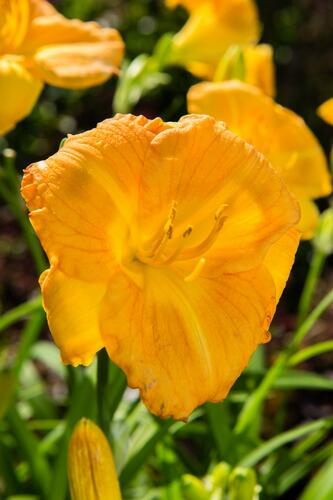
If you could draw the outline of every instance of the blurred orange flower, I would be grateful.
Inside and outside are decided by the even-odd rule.
[[[16,123],[30,113],[43,87],[44,82],[64,88],[83,88],[101,84],[117,71],[123,55],[124,45],[118,32],[113,29],[100,27],[96,22],[84,23],[78,20],[68,20],[60,14],[45,0],[0,0],[0,92],[1,96],[0,113],[0,134],[4,134],[14,127]]]
[[[301,118],[291,111],[279,105],[272,99],[255,87],[238,81],[230,81],[221,83],[202,82],[192,87],[188,94],[188,108],[190,112],[208,114],[226,122],[232,131],[250,143],[259,151],[265,155],[285,181],[290,190],[297,198],[301,206],[301,218],[299,227],[304,239],[312,237],[317,226],[319,213],[313,200],[330,194],[332,190],[331,181],[324,152],[314,135]]]
[[[233,45],[244,45],[257,42],[260,36],[260,26],[257,8],[253,0],[217,0],[201,2],[184,2],[191,10],[189,19],[180,31],[174,36],[171,50],[170,61],[187,66],[193,64],[202,64],[216,67],[227,48]]]
[[[65,363],[89,364],[98,350],[105,346],[112,360],[127,373],[129,386],[139,388],[144,402],[152,412],[163,417],[186,418],[194,408],[206,401],[221,401],[246,365],[258,345],[269,340],[268,328],[292,265],[299,238],[295,225],[299,217],[298,204],[265,158],[252,147],[226,129],[223,124],[208,116],[188,115],[175,124],[127,115],[118,115],[85,133],[70,137],[58,152],[46,160],[32,165],[25,171],[22,187],[22,193],[30,210],[30,220],[48,255],[51,266],[40,278],[44,305],[51,331]]]
[[[319,107],[317,111],[319,116],[330,125],[333,125],[333,98],[330,98],[330,99],[326,101],[320,106]]]

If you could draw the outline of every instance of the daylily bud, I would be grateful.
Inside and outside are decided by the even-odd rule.
[[[209,500],[210,496],[209,492],[206,489],[204,484],[201,480],[194,476],[189,474],[185,474],[182,478],[182,490],[185,500]]]
[[[68,470],[70,491],[72,500],[97,500],[101,499],[114,500],[121,500],[121,495],[111,450],[108,441],[98,426],[91,421],[86,419],[81,419],[74,430],[69,445]]]
[[[319,222],[315,236],[313,240],[314,246],[325,255],[330,255],[333,251],[333,208],[329,208],[322,213],[320,217]]]
[[[213,488],[214,490],[218,488],[222,490],[222,492],[224,492],[227,485],[228,479],[231,469],[230,465],[225,462],[220,462],[222,463],[217,464],[212,473],[212,478]]]
[[[230,500],[254,500],[256,497],[256,475],[254,470],[241,467],[237,467],[230,473],[229,490]]]

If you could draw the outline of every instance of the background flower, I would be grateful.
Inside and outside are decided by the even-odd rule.
[[[121,62],[124,47],[119,33],[113,29],[100,27],[97,23],[84,23],[78,20],[69,20],[60,14],[45,0],[1,0],[0,9],[4,14],[0,23],[0,89],[1,93],[0,116],[0,134],[4,134],[14,127],[16,123],[30,113],[43,87],[43,82],[65,88],[84,88],[103,83],[115,73]]]
[[[300,203],[302,216],[299,226],[304,238],[311,238],[317,225],[319,213],[313,199],[326,196],[331,193],[332,188],[325,155],[318,141],[302,119],[291,111],[277,104],[257,88],[238,81],[231,81],[222,83],[201,83],[191,88],[188,94],[188,107],[190,112],[208,114],[226,122],[232,131],[249,142],[259,151],[263,153],[281,175]]]
[[[325,121],[331,125],[333,125],[333,98],[331,98],[319,106],[318,111],[318,115]]]

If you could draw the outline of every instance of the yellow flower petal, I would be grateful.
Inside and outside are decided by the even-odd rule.
[[[267,44],[261,44],[254,46],[248,46],[244,48],[245,76],[245,82],[255,86],[261,89],[266,95],[274,96],[276,91],[275,86],[275,71],[273,59],[273,50],[271,46]]]
[[[96,500],[100,499],[109,500],[121,500],[121,494],[111,449],[106,437],[98,426],[92,421],[82,418],[75,428],[70,440],[68,455],[68,466],[69,484],[71,500]]]
[[[113,74],[117,72],[123,56],[124,45],[118,32],[110,28],[102,28],[95,22],[86,23],[76,20],[69,20],[58,14],[50,16],[40,16],[33,19],[28,34],[24,52],[32,58],[34,65],[34,73],[49,84],[67,88],[81,88],[99,84],[104,82]]]
[[[183,64],[198,63],[207,63],[217,65],[225,50],[231,45],[240,45],[257,42],[260,35],[260,28],[257,9],[253,0],[232,0],[227,2],[205,2],[191,13],[190,18],[178,34],[174,36],[171,59],[175,62]]]
[[[301,218],[299,224],[299,229],[302,233],[302,239],[311,239],[314,235],[318,226],[320,213],[314,201],[307,199],[300,199],[299,201],[301,209]]]
[[[112,277],[101,315],[101,326],[103,338],[111,358],[127,373],[129,386],[141,388],[141,396],[151,412],[159,416],[186,419],[193,409],[207,401],[220,401],[225,398],[231,386],[244,368],[257,345],[267,340],[267,316],[272,317],[275,305],[274,286],[269,275],[264,269],[254,272],[247,272],[236,275],[221,275],[214,280],[202,277],[192,283],[188,283],[171,273],[147,267],[145,271],[146,287],[142,290],[123,274],[117,274]]]
[[[317,110],[318,115],[325,121],[329,124],[333,126],[333,97],[322,104]]]
[[[57,11],[53,6],[53,5],[46,0],[30,0],[30,5],[31,19],[42,16],[59,15]]]
[[[40,282],[43,299],[43,304],[54,341],[60,350],[62,359],[64,363],[76,366],[80,364],[86,365],[90,364],[97,351],[103,347],[103,343],[100,334],[98,319],[100,306],[107,288],[107,284],[95,283],[89,283],[68,277],[54,265],[41,275]]]
[[[117,252],[117,232],[127,231],[124,221],[130,223],[138,194],[138,185],[145,152],[153,133],[141,123],[140,119],[125,118],[117,120],[107,120],[92,131],[69,138],[62,149],[47,160],[32,165],[26,170],[22,185],[22,193],[31,211],[30,220],[42,243],[50,261],[57,260],[61,269],[70,276],[90,281],[105,281],[113,267]],[[158,128],[160,121],[153,122]]]
[[[141,183],[141,203],[139,209],[142,234],[153,232],[162,225],[174,200],[177,205],[177,222],[180,234],[189,226],[193,226],[191,245],[203,240],[214,226],[214,217],[221,206],[225,205],[225,221],[222,230],[213,247],[211,257],[216,254],[218,265],[230,270],[243,270],[254,266],[254,262],[261,258],[267,246],[277,239],[281,230],[285,231],[286,225],[296,223],[299,217],[297,204],[289,194],[267,161],[251,147],[226,129],[224,125],[207,116],[194,115],[183,118],[176,126],[156,136],[148,153]]]
[[[21,63],[19,58],[7,56],[0,57],[0,93],[1,97],[0,108],[0,135],[9,132],[16,124],[16,123],[24,118],[30,113],[38,98],[43,87],[42,82],[38,79],[33,77]]]
[[[30,10],[29,0],[0,0],[0,54],[11,53],[20,45],[26,34],[29,22]]]
[[[295,228],[291,228],[275,243],[270,248],[266,256],[265,257],[264,264],[266,268],[270,273],[275,283],[276,295],[276,301],[278,302],[285,287],[290,271],[294,262],[295,254],[298,248],[301,232]]]
[[[270,98],[254,87],[237,81],[219,83],[201,83],[191,88],[188,95],[188,107],[191,112],[206,113],[226,122],[231,130],[250,143],[270,160],[275,169],[280,173],[290,189],[299,200],[316,198],[331,194],[332,188],[325,155],[318,141],[302,119],[291,111],[277,104]],[[307,222],[303,217],[302,229],[307,232]],[[312,228],[313,219],[308,220],[309,228]]]

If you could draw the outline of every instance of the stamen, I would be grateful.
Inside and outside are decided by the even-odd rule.
[[[198,278],[206,262],[206,259],[204,258],[200,258],[191,274],[184,278],[184,281],[187,282],[191,282]]]
[[[166,222],[145,245],[149,247],[149,251],[142,251],[141,255],[149,259],[153,258],[159,254],[164,247],[167,241],[172,238],[173,234],[173,225],[176,217],[177,211],[177,202],[173,200]]]
[[[223,212],[228,205],[222,205],[217,211],[215,215],[215,222],[211,231],[206,238],[200,244],[195,246],[191,248],[186,249],[179,255],[179,259],[182,260],[191,259],[206,252],[213,244],[216,240],[227,218],[227,216],[223,216]]]
[[[186,244],[188,238],[191,236],[193,228],[192,226],[188,226],[187,228],[182,235],[182,237],[179,242],[178,246],[174,252],[168,257],[163,261],[163,264],[168,264],[172,262],[176,259],[183,249]]]

